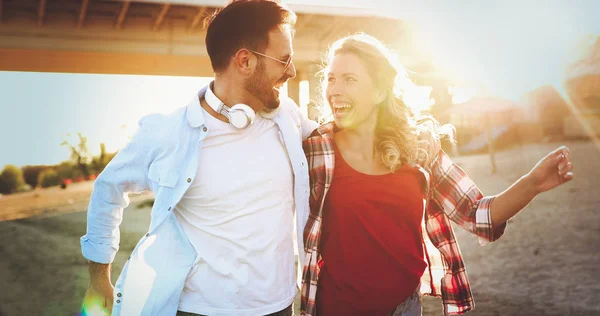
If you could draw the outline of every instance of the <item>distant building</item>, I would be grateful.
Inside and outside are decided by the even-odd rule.
[[[518,134],[521,124],[524,121],[523,106],[516,102],[498,97],[474,97],[468,101],[458,104],[454,104],[448,111],[449,122],[455,127],[457,132],[456,139],[459,153],[471,153],[488,151],[488,143],[491,139],[496,147],[500,149],[523,143],[523,139]]]
[[[566,100],[561,95],[554,86],[546,85],[533,90],[525,94],[520,100],[523,105],[523,122],[529,126],[527,134],[531,133],[535,131],[535,138],[540,138],[546,140],[558,140],[563,139],[567,136],[565,132],[565,118],[570,115],[570,110]]]
[[[588,53],[584,58],[570,66],[567,73],[567,78],[565,86],[568,94],[573,103],[574,109],[564,118],[564,128],[566,136],[571,137],[590,137],[590,133],[596,136],[600,136],[600,37],[598,37]]]
[[[571,65],[568,69],[563,87],[556,87],[549,85],[543,86],[524,94],[518,102],[514,102],[496,97],[476,97],[464,103],[456,104],[446,110],[449,114],[448,121],[456,127],[459,152],[463,153],[485,151],[487,147],[488,138],[486,133],[490,134],[497,149],[518,144],[542,141],[553,141],[565,139],[581,139],[600,136],[600,37],[598,37],[584,58]]]

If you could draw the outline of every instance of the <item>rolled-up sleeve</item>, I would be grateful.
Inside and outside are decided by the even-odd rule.
[[[491,205],[496,196],[482,197],[477,203],[475,212],[476,222],[476,231],[475,233],[478,237],[480,245],[485,245],[498,239],[504,234],[506,226],[506,222],[494,229],[491,220]]]
[[[455,164],[445,152],[441,151],[433,164],[431,171],[432,175],[431,198],[434,207],[444,212],[451,220],[478,237],[480,244],[483,245],[496,240],[502,236],[506,227],[506,222],[493,230],[490,212],[494,196],[484,197],[482,193],[471,178],[458,166]]]
[[[147,174],[152,155],[153,141],[144,125],[144,119],[141,119],[139,128],[127,146],[119,151],[95,181],[87,213],[87,233],[80,238],[80,242],[83,256],[90,261],[107,264],[113,261],[119,248],[120,236],[119,226],[122,221],[122,212],[129,204],[128,192],[140,192],[149,189]]]

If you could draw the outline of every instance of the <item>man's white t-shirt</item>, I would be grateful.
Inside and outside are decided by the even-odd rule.
[[[282,310],[292,303],[296,295],[295,262],[293,238],[293,212],[294,208],[293,183],[294,176],[279,129],[273,121],[257,116],[254,123],[245,130],[238,130],[234,127],[213,117],[205,112],[206,122],[209,132],[203,143],[196,178],[175,209],[175,214],[198,254],[197,260],[187,279],[180,299],[179,310],[206,315],[264,315]]]

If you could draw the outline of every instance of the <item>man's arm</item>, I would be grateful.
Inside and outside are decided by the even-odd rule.
[[[302,136],[302,140],[306,140],[311,134],[319,125],[318,123],[308,118],[307,114],[303,112],[297,104],[290,98],[286,101],[289,103],[285,106],[289,106],[292,109],[299,120]]]
[[[140,124],[140,128],[126,147],[120,150],[96,179],[88,208],[87,223],[87,234],[81,237],[82,252],[85,258],[91,261],[107,264],[113,261],[119,246],[119,226],[122,220],[122,212],[129,204],[128,192],[140,192],[149,189],[147,176],[150,162],[153,154],[154,141]]]
[[[141,191],[148,189],[147,173],[152,155],[152,141],[143,127],[141,119],[139,129],[126,147],[119,151],[98,177],[95,182],[88,209],[87,220],[87,232],[80,240],[83,256],[89,260],[89,267],[90,283],[83,304],[83,309],[98,308],[105,308],[112,309],[113,291],[111,280],[110,266],[118,250],[120,238],[119,226],[122,221],[122,213],[124,208],[128,206],[129,200],[127,193]]]
[[[102,264],[90,261],[89,262],[88,271],[90,278],[90,282],[86,291],[82,305],[82,311],[86,314],[91,314],[95,311],[101,310],[102,311],[112,312],[114,288],[111,281],[111,264]]]
[[[441,142],[439,137],[435,134],[435,130],[433,124],[425,123],[419,125],[417,130],[418,132],[418,154],[417,161],[424,169],[429,169],[434,161],[441,150]]]

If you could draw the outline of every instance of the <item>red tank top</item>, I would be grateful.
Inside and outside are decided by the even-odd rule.
[[[317,316],[344,315],[387,315],[414,292],[426,267],[422,245],[421,232],[421,223],[424,211],[424,196],[418,171],[407,165],[392,173],[381,175],[367,175],[354,170],[345,162],[335,145],[335,168],[333,182],[326,196],[323,212],[323,225],[320,248],[323,260],[318,282],[317,301]]]

